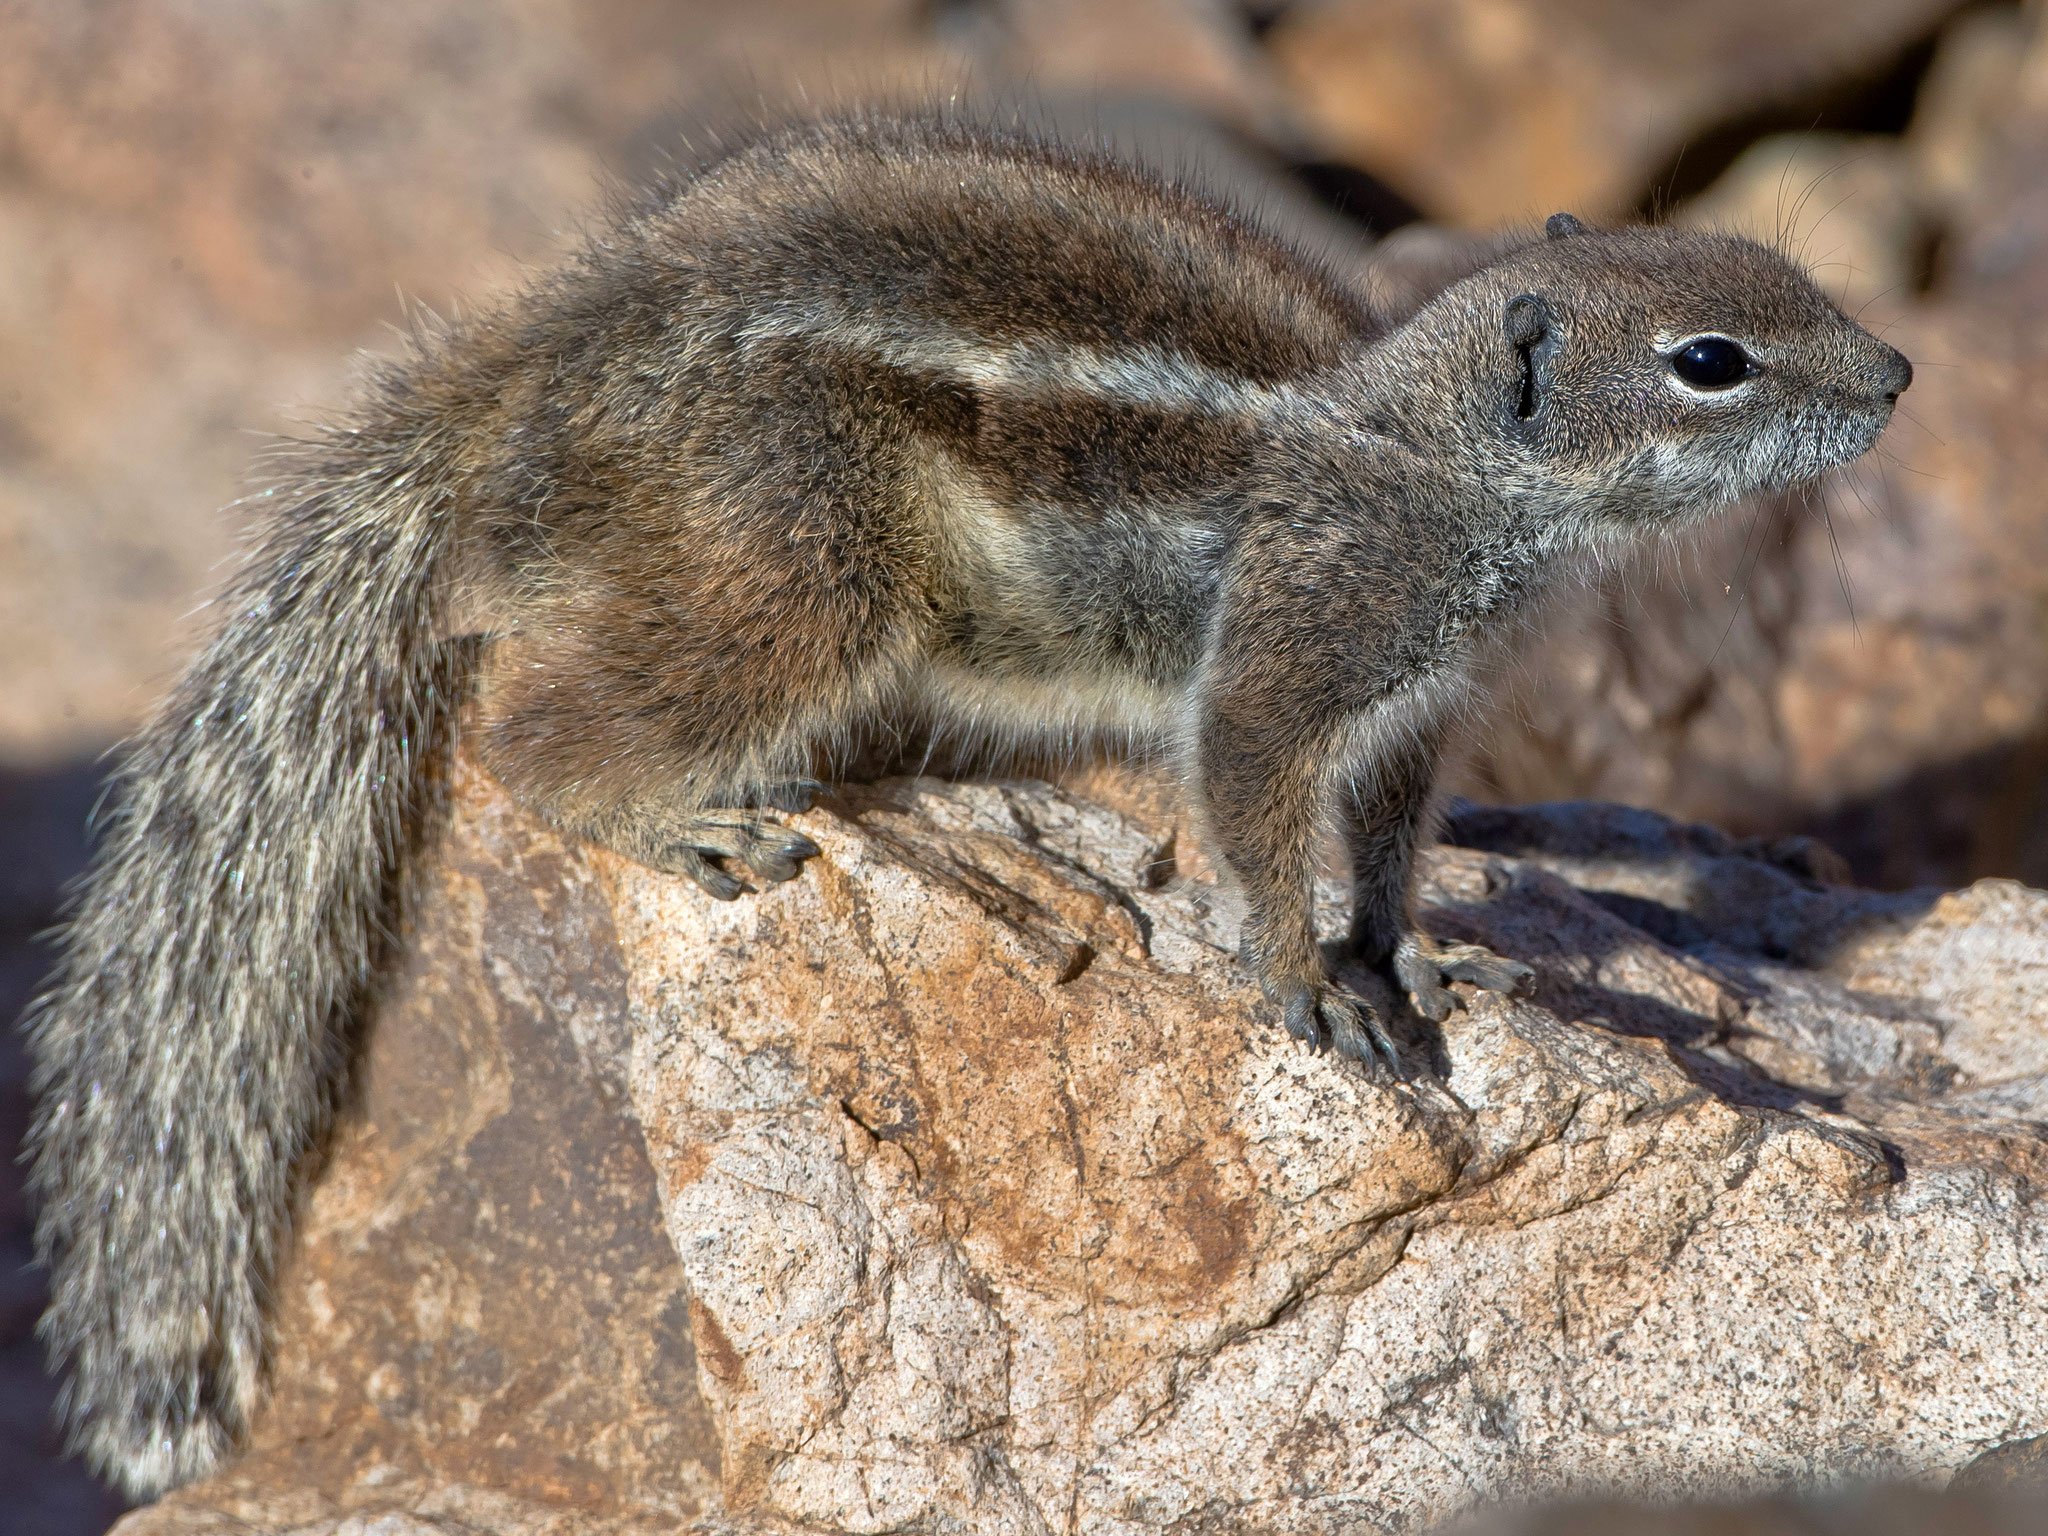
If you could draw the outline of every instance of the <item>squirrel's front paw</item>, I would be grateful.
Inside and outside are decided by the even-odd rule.
[[[1298,987],[1278,995],[1288,1033],[1318,1052],[1334,1046],[1339,1055],[1361,1062],[1376,1080],[1403,1079],[1408,1076],[1378,1008],[1364,997],[1326,981],[1319,985]]]
[[[1440,942],[1420,933],[1410,933],[1396,948],[1390,966],[1394,979],[1407,992],[1416,1010],[1434,1023],[1442,1023],[1457,1005],[1457,997],[1443,984],[1446,979],[1469,982],[1489,991],[1512,992],[1535,973],[1529,965],[1496,954],[1480,945]]]

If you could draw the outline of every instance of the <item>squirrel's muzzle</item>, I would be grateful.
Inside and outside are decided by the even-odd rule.
[[[1913,369],[1910,360],[1895,348],[1880,344],[1881,356],[1876,368],[1873,382],[1877,392],[1892,403],[1911,386],[1913,378]]]

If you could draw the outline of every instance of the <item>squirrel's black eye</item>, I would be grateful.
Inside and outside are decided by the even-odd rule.
[[[1722,389],[1731,387],[1749,376],[1751,369],[1750,359],[1741,346],[1725,338],[1703,337],[1689,343],[1670,358],[1671,366],[1681,379],[1697,388]]]

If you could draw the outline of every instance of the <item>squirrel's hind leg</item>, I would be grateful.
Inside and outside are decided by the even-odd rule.
[[[809,774],[824,752],[861,722],[872,693],[860,675],[768,677],[773,657],[747,671],[669,652],[629,660],[592,643],[591,625],[562,642],[552,633],[501,639],[480,697],[479,746],[485,764],[515,796],[569,834],[600,844],[639,864],[689,878],[719,900],[795,876],[819,848],[771,813],[801,813],[821,786]]]
[[[732,873],[736,865],[769,884],[796,878],[804,861],[821,853],[814,841],[761,811],[767,809],[797,814],[808,811],[824,785],[806,777],[783,780],[743,795],[717,797],[737,802],[734,806],[688,811],[665,810],[651,813],[646,802],[628,806],[626,824],[594,828],[582,834],[648,866],[690,878],[717,899],[730,901],[749,888]]]
[[[749,888],[737,872],[749,873],[765,884],[789,880],[799,874],[802,862],[819,854],[816,843],[759,811],[743,807],[681,808],[653,799],[632,800],[591,813],[555,817],[563,829],[607,847],[643,865],[689,878],[717,899],[730,901]]]

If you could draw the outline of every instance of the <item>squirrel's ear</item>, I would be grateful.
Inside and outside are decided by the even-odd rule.
[[[1523,293],[1509,300],[1504,311],[1504,331],[1509,344],[1518,350],[1526,350],[1536,347],[1549,335],[1554,324],[1554,317],[1548,304],[1535,293]]]
[[[1544,227],[1547,238],[1554,240],[1565,238],[1585,232],[1586,226],[1569,212],[1556,212],[1547,219]]]
[[[1516,420],[1528,423],[1537,413],[1548,385],[1547,364],[1561,343],[1552,310],[1545,300],[1534,293],[1523,293],[1509,300],[1503,310],[1504,335],[1521,360],[1519,388],[1513,404]]]

